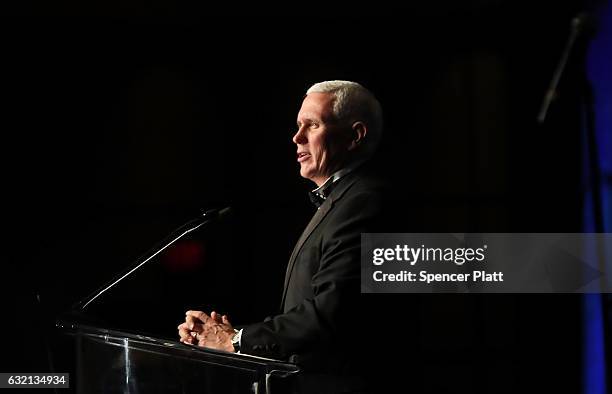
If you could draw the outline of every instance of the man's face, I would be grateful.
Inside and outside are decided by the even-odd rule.
[[[309,93],[303,102],[297,118],[297,124],[298,130],[292,140],[297,146],[297,160],[300,164],[300,175],[314,182],[320,187],[326,180],[346,162],[350,140],[350,135],[345,128],[341,127],[334,118],[332,109],[333,101],[333,95],[328,93]]]

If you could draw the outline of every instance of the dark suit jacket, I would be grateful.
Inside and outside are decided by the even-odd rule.
[[[375,178],[363,166],[341,178],[328,197],[316,212],[298,241],[288,263],[282,302],[282,313],[263,322],[245,327],[242,334],[242,352],[266,357],[296,361],[305,371],[346,376],[355,374],[354,364],[356,357],[352,351],[365,343],[363,336],[359,342],[360,326],[364,326],[364,321],[372,319],[370,312],[360,309],[360,255],[361,233],[376,231],[381,216],[383,184]]]

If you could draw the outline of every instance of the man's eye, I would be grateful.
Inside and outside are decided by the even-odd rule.
[[[316,128],[320,125],[317,123],[312,123],[311,126],[312,128]]]

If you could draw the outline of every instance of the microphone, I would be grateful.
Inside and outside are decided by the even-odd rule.
[[[589,35],[586,33],[592,33],[594,30],[594,24],[592,18],[588,13],[583,12],[576,15],[570,22],[571,31],[560,59],[556,68],[549,86],[544,96],[537,118],[538,123],[543,124],[546,119],[549,108],[556,95],[558,85],[567,63],[571,52],[576,42],[580,35]]]
[[[195,231],[204,225],[213,221],[221,219],[227,216],[231,211],[231,206],[220,209],[202,210],[199,216],[189,221],[178,228],[168,235],[163,241],[140,258],[129,268],[123,272],[99,289],[85,299],[78,302],[72,307],[72,310],[82,312],[89,305],[99,297],[136,271],[160,253],[188,234]]]

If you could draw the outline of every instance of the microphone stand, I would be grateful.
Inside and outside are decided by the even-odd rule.
[[[152,249],[136,261],[133,265],[86,298],[73,306],[71,310],[78,313],[83,312],[89,305],[103,294],[136,271],[163,251],[188,234],[195,231],[204,225],[216,219],[225,215],[231,210],[228,206],[227,208],[210,210],[204,212],[198,217],[189,221],[174,231],[168,236],[158,245]]]
[[[590,181],[592,210],[594,225],[594,232],[601,234],[605,232],[603,217],[603,210],[601,180],[602,179],[597,144],[597,137],[595,127],[595,112],[592,88],[587,75],[586,67],[587,41],[585,36],[585,41],[581,47],[580,58],[581,75],[579,80],[582,109],[583,124],[585,135],[586,154],[588,155],[588,183]],[[549,88],[545,96],[537,119],[540,124],[544,123],[548,109],[554,97],[560,78],[568,59],[571,50],[580,34],[592,33],[593,26],[589,26],[590,19],[588,14],[582,13],[573,18],[571,25],[572,29],[559,63],[555,71]],[[611,322],[610,317],[610,307],[612,303],[610,294],[601,294],[601,299],[604,306],[602,310],[604,334],[604,347],[608,353],[612,350],[612,337],[610,333]],[[599,266],[602,273],[607,271],[605,256],[606,251],[601,239],[597,236],[596,254],[599,259]],[[608,288],[605,275],[600,278],[600,289]],[[612,371],[612,364],[608,355],[607,372]]]
[[[546,119],[549,107],[555,98],[558,85],[569,58],[570,53],[571,53],[577,39],[582,32],[585,24],[586,14],[579,14],[571,20],[571,31],[560,59],[554,72],[548,89],[545,95],[537,117],[538,124],[543,124]]]
[[[544,97],[537,119],[539,124],[544,124],[549,108],[556,95],[558,85],[571,53],[579,37],[585,38],[583,44],[579,47],[580,65],[581,69],[580,82],[582,109],[586,139],[586,146],[588,157],[588,166],[592,191],[591,195],[592,199],[595,232],[604,233],[603,218],[603,212],[601,194],[601,172],[599,164],[595,130],[595,118],[592,91],[586,72],[586,46],[589,35],[593,29],[591,17],[586,13],[580,13],[571,20],[571,31],[561,57],[552,77],[550,85]]]

